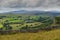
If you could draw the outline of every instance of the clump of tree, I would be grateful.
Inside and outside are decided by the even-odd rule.
[[[4,22],[3,27],[7,29],[5,30],[12,30],[12,28],[9,24],[5,23]]]
[[[56,24],[60,24],[60,17],[55,17],[55,20]]]

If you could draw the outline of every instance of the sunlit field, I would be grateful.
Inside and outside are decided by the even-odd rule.
[[[35,15],[35,14],[30,15],[30,14],[25,15],[25,14],[5,14],[5,15],[3,14],[0,15],[0,28],[1,30],[19,30],[23,28],[25,30],[24,28],[27,28],[28,29],[30,27],[30,29],[33,29],[33,28],[36,29],[36,28],[39,29],[40,27],[42,27],[42,26],[45,27],[45,26],[48,26],[51,25],[51,23],[53,23],[53,19],[49,16],[48,15]],[[13,16],[13,15],[15,15]],[[24,28],[23,28],[24,27]]]

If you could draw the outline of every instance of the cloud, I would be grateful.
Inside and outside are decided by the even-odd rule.
[[[0,0],[0,10],[7,10],[7,9],[10,10],[16,9],[25,8],[29,8],[27,9],[32,8],[33,10],[33,8],[37,9],[35,8],[40,9],[53,9],[51,10],[56,9],[60,9],[60,0]],[[5,9],[3,9],[3,8],[4,8]],[[10,8],[11,8],[12,9],[10,9]]]
[[[6,7],[11,8],[17,8],[28,7],[32,7],[30,8],[37,7],[44,7],[42,8],[47,7],[60,7],[60,0],[0,0],[0,7],[4,7],[8,8]]]

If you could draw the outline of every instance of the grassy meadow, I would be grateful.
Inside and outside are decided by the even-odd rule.
[[[56,29],[56,30],[47,31],[43,31],[35,33],[19,33],[11,35],[0,35],[0,40],[60,40],[60,29]]]

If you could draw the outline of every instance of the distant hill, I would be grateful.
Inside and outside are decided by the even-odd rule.
[[[9,13],[16,14],[28,14],[31,15],[29,14],[33,15],[31,14],[36,15],[41,15],[45,14],[49,15],[56,16],[60,15],[60,11],[41,11],[35,10],[31,11],[25,10],[20,10],[16,11],[6,12],[7,13],[11,14]]]

